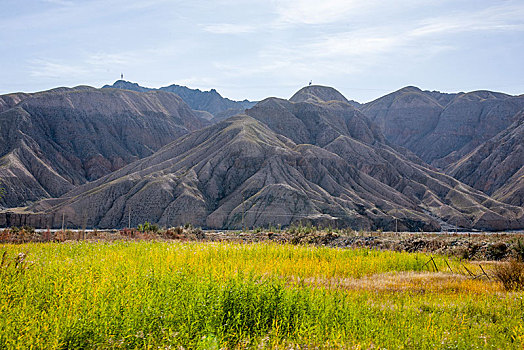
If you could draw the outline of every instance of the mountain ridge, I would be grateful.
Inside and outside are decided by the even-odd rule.
[[[290,225],[293,221],[335,226],[349,226],[355,229],[391,229],[395,223],[403,230],[438,230],[442,228],[437,218],[464,228],[496,230],[524,227],[524,209],[498,202],[450,177],[431,169],[388,145],[378,127],[363,114],[346,102],[334,100],[324,101],[326,91],[304,90],[307,100],[297,102],[274,98],[264,100],[242,114],[186,135],[166,145],[152,155],[132,163],[99,179],[76,188],[59,198],[41,201],[24,210],[0,214],[0,222],[23,222],[45,226],[57,226],[65,214],[69,225],[82,225],[83,211],[89,208],[86,225],[100,227],[120,227],[126,225],[129,216],[133,224],[149,221],[165,225],[190,223],[210,228],[238,228],[244,226]]]
[[[180,85],[174,84],[156,89],[152,88],[143,87],[138,84],[122,80],[118,80],[112,85],[105,85],[101,88],[113,88],[124,89],[141,92],[152,91],[164,91],[174,93],[181,97],[194,111],[204,111],[210,113],[219,120],[224,119],[235,114],[243,112],[247,108],[251,107],[257,102],[251,102],[246,99],[242,101],[235,101],[223,97],[214,89],[207,91],[203,91],[199,89],[193,89]]]
[[[14,208],[0,212],[0,224],[58,227],[64,216],[68,226],[110,228],[126,226],[130,216],[133,225],[147,221],[167,225],[191,223],[208,228],[231,228],[308,223],[335,227],[342,226],[368,230],[391,229],[433,231],[456,225],[465,229],[501,230],[524,228],[524,207],[500,202],[520,194],[520,171],[516,172],[493,198],[428,165],[408,149],[389,140],[381,131],[381,127],[336,90],[330,87],[313,85],[302,88],[289,99],[267,98],[235,116],[211,125],[173,93],[159,90],[136,92],[125,89],[98,89],[82,86],[75,89],[60,88],[41,93],[37,96],[15,95],[0,101],[20,100],[14,107],[0,113],[0,137],[11,145],[0,152],[0,179],[19,179],[18,189],[35,188],[30,181],[35,181],[41,188],[43,199],[25,208]],[[57,134],[64,136],[60,128],[49,127],[49,122],[71,120],[75,128],[65,130],[72,140],[85,140],[87,134],[75,134],[80,125],[77,121],[99,120],[109,125],[130,125],[135,118],[151,121],[171,120],[173,124],[162,124],[159,130],[141,141],[148,151],[112,169],[103,166],[105,157],[103,144],[87,144],[103,158],[88,158],[74,154],[75,143],[54,142]],[[423,91],[415,87],[408,87],[384,97],[382,106],[420,106],[420,111],[407,116],[413,119],[422,111],[443,110],[459,102],[478,106],[487,101],[492,111],[507,111],[516,105],[497,107],[500,99],[512,98],[505,95],[486,91],[454,95]],[[93,161],[96,169],[107,169],[93,178],[73,183],[68,172],[47,159],[54,149],[72,159],[71,154],[82,160],[82,170]],[[99,128],[103,140],[123,134],[121,129]],[[142,124],[132,135],[153,131],[156,124]],[[128,143],[117,137],[108,147],[113,152]],[[46,136],[42,140],[34,135],[35,130]],[[60,188],[62,193],[50,193],[52,188]]]
[[[388,140],[403,147],[408,148],[426,162],[441,169],[445,168],[511,125],[513,116],[524,107],[524,95],[514,96],[507,94],[482,90],[465,93],[449,94],[437,92],[424,91],[416,87],[408,86],[367,103],[362,106],[361,111],[379,125]]]
[[[197,128],[203,127],[207,122],[197,117],[187,105],[176,95],[163,92],[149,92],[145,94],[121,90],[103,90],[82,86],[74,88],[59,88],[27,95],[11,108],[0,113],[0,179],[7,191],[0,203],[6,206],[19,206],[42,198],[59,196],[75,186],[100,177],[135,160],[145,156],[181,135]]]

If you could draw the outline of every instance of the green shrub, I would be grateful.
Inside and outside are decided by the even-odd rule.
[[[494,243],[488,246],[488,251],[489,255],[494,259],[492,260],[502,260],[506,255],[508,251],[508,248],[506,244],[502,242],[497,242],[499,243]]]
[[[141,224],[138,225],[138,231],[143,232],[150,232],[157,233],[159,230],[159,226],[156,224],[152,224],[146,221],[143,225]]]

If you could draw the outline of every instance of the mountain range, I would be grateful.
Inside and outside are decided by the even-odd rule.
[[[473,187],[492,195],[501,187],[506,186],[514,188],[504,195],[494,195],[499,199],[512,204],[523,202],[519,189],[522,179],[518,176],[512,177],[524,164],[520,149],[522,144],[522,115],[524,111],[524,95],[515,96],[489,91],[477,91],[466,93],[447,94],[434,91],[423,91],[415,87],[406,87],[361,106],[361,111],[378,124],[388,140],[412,151],[423,160]]]
[[[113,89],[96,89],[89,87],[77,87],[72,89],[61,88],[39,93],[2,96],[4,111],[0,113],[0,179],[6,191],[1,203],[8,207],[25,205],[42,198],[57,197],[79,185],[97,179],[141,158],[152,154],[161,147],[182,135],[205,126],[209,122],[200,118],[175,94],[155,91],[144,93]]]
[[[290,224],[298,222],[363,229],[439,230],[457,226],[467,229],[503,230],[524,228],[523,187],[523,119],[524,97],[483,91],[453,94],[424,91],[414,87],[407,87],[366,104],[360,104],[349,100],[332,87],[307,86],[288,99],[268,98],[256,103],[225,100],[216,91],[204,92],[174,85],[156,90],[118,80],[112,87],[60,89],[34,94],[13,94],[0,96],[0,137],[6,141],[0,157],[0,178],[7,190],[3,205],[10,208],[0,213],[0,224],[29,224],[40,227],[58,227],[64,218],[68,226],[121,227],[151,221],[165,226],[188,223],[210,228],[232,228]],[[234,117],[224,119],[223,111],[237,109]]]
[[[174,93],[181,97],[195,112],[205,119],[210,120],[218,121],[242,112],[246,109],[253,106],[257,103],[247,100],[239,101],[234,101],[223,97],[214,89],[207,91],[202,91],[198,89],[191,89],[187,87],[174,84],[156,89],[143,87],[135,83],[122,80],[118,80],[112,85],[106,85],[102,88],[115,88],[140,92],[151,91],[164,91]]]
[[[365,104],[361,108],[362,112],[379,125],[387,139],[412,151],[425,161],[440,168],[444,168],[457,161],[480,145],[511,125],[516,118],[517,113],[524,109],[524,95],[514,96],[488,91],[478,91],[466,93],[446,94],[435,92],[423,91],[415,87],[407,87]]]

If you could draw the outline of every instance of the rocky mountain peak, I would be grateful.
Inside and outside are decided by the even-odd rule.
[[[398,90],[397,93],[415,92],[421,92],[423,91],[419,88],[415,86],[407,86]]]
[[[339,101],[349,103],[349,102],[340,92],[335,89],[331,87],[324,86],[318,85],[312,85],[304,87],[294,94],[290,99],[291,102],[300,102],[311,101],[315,102],[319,101],[322,102],[335,101]]]
[[[503,93],[484,90],[479,90],[461,94],[457,99],[457,101],[481,101],[490,100],[504,100],[513,96]]]
[[[122,80],[118,80],[112,85],[106,85],[102,87],[105,88],[115,88],[129,90],[141,92],[150,91],[151,89],[149,88],[140,86],[139,84],[128,81]]]

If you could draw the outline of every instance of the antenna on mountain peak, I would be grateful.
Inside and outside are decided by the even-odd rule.
[[[312,84],[312,80],[310,80],[309,85],[310,87]]]
[[[122,81],[124,76],[122,72],[121,74],[121,79]]]

